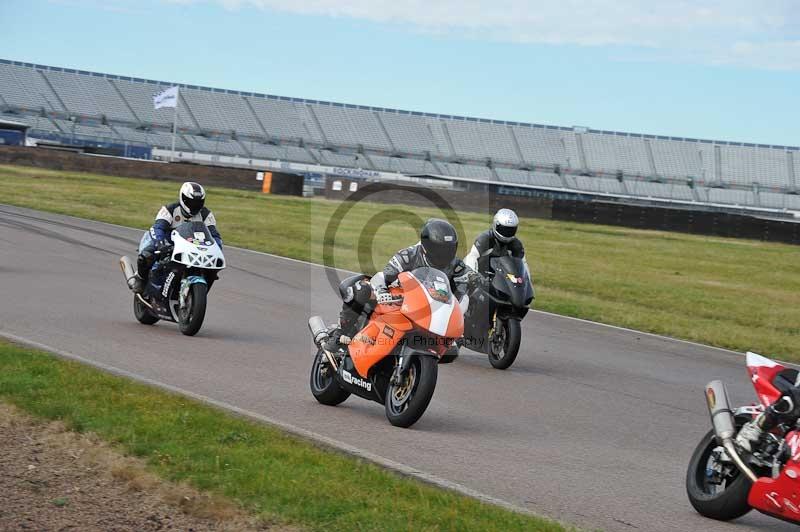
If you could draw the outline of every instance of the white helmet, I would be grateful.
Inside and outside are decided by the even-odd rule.
[[[188,218],[195,215],[200,212],[204,205],[206,194],[204,189],[200,184],[193,182],[185,182],[181,187],[179,197],[179,202],[184,215]]]
[[[508,243],[515,237],[519,223],[518,217],[514,211],[506,208],[498,210],[493,219],[493,231],[495,238],[501,242]]]

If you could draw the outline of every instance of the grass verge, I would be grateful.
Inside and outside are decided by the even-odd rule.
[[[751,349],[786,360],[800,361],[800,277],[797,273],[798,246],[535,219],[524,219],[520,231],[537,284],[536,309],[667,335],[740,351]],[[175,183],[0,165],[0,202],[146,229],[151,224],[159,205],[175,199],[177,188]],[[319,247],[325,225],[336,216],[337,202],[272,196],[212,187],[207,204],[215,211],[223,237],[229,244],[320,263]],[[373,241],[359,242],[359,234],[376,214],[401,207],[360,202],[347,214],[334,240],[336,266],[359,271],[359,257],[371,257],[375,265],[382,265],[397,249],[416,241],[415,229],[403,223],[380,227]],[[471,213],[459,213],[469,239],[489,226],[490,216]],[[439,212],[414,207],[404,209],[425,218]]]
[[[198,489],[232,499],[261,519],[316,530],[500,530],[561,531],[565,528],[551,521],[515,513],[387,472],[379,467],[319,448],[263,425],[232,416],[217,409],[79,364],[0,340],[0,398],[35,416],[63,422],[70,430],[93,433],[128,454],[144,459],[153,472],[173,482],[186,482]]]

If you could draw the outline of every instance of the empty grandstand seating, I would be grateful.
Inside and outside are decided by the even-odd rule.
[[[565,145],[564,136],[572,134],[556,128],[512,126],[511,129],[520,148],[524,162],[537,166],[542,165],[553,166],[558,165],[564,168],[570,168],[569,159]]]
[[[474,157],[476,148],[480,149],[482,153],[494,160],[520,164],[521,162],[520,155],[516,152],[509,126],[497,124],[473,121],[450,120],[445,122],[448,131],[456,154],[466,157]]]
[[[587,161],[587,167],[596,171],[612,173],[621,170],[627,174],[643,176],[653,174],[647,152],[647,146],[641,137],[633,137],[624,135],[604,134],[591,132],[582,134],[583,146]]]
[[[235,132],[239,134],[261,136],[263,132],[252,112],[248,108],[246,102],[240,95],[194,89],[185,89],[180,92],[183,100],[191,111],[193,116],[197,121],[201,129],[212,131],[227,132]]]
[[[0,101],[6,105],[13,106],[23,109],[53,111],[66,111],[66,109],[52,90],[43,75],[43,70],[8,64],[2,64],[0,72]]]
[[[615,179],[584,176],[576,176],[575,179],[577,187],[582,190],[604,193],[619,194],[626,194],[627,192],[622,183]],[[641,194],[645,196],[649,194]]]
[[[800,196],[795,195],[800,167],[800,148],[769,146],[624,133],[498,121],[386,109],[181,85],[176,149],[180,151],[286,161],[491,181],[519,186],[544,187],[629,196],[781,209],[800,209]],[[2,118],[30,124],[32,136],[61,136],[67,143],[73,139],[106,139],[116,142],[142,143],[165,149],[171,147],[172,109],[153,109],[153,95],[174,84],[170,83],[0,60],[0,111]]]
[[[341,106],[319,105],[312,108],[328,142],[335,145],[354,146],[361,146],[386,150],[391,150],[391,145],[388,138],[373,111]]]
[[[119,94],[106,78],[74,74],[65,72],[50,72],[43,73],[68,110],[74,114],[91,116],[95,117],[104,116],[113,119],[128,121],[136,121],[136,117],[127,107]]]
[[[738,190],[734,190],[719,188],[710,188],[708,191],[708,201],[712,203],[723,203],[739,205],[754,205],[756,204],[753,191]]]
[[[424,174],[437,175],[442,173],[428,161],[416,159],[407,159],[396,157],[391,157],[372,155],[370,158],[377,169],[383,171],[412,174]]]
[[[785,188],[790,186],[789,175],[789,167],[786,150],[740,146],[719,146],[720,154],[720,178],[723,183],[745,185],[756,183],[765,187]]]
[[[691,142],[660,140],[649,140],[657,175],[671,176],[691,176],[699,178],[702,174],[703,163],[700,151],[696,142]]]

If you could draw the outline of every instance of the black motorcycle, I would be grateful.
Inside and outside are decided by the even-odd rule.
[[[141,324],[152,325],[161,319],[176,322],[184,335],[193,336],[200,330],[205,316],[208,290],[217,278],[218,272],[226,266],[225,256],[203,222],[184,222],[171,233],[172,246],[156,251],[156,258],[143,294],[134,294],[133,308],[135,317]],[[130,257],[124,256],[119,261],[129,287],[136,272],[134,264]]]
[[[463,346],[472,350],[487,354],[493,367],[497,369],[506,369],[512,365],[517,356],[521,340],[521,321],[526,315],[535,296],[533,285],[522,259],[506,256],[490,258],[491,273],[487,274],[490,279],[487,287],[475,290],[470,297],[469,307],[465,315],[465,328]]]

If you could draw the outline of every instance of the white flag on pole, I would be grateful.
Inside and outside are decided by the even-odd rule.
[[[153,96],[154,106],[156,110],[162,108],[168,107],[175,108],[177,107],[179,86],[173,86]]]

